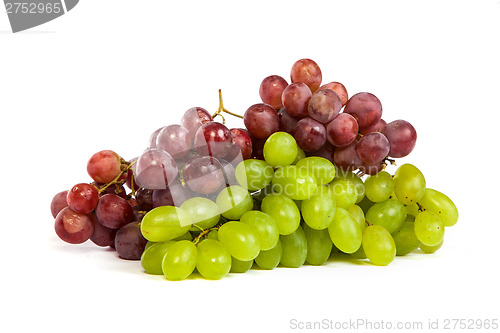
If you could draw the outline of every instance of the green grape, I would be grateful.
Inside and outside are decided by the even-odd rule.
[[[285,235],[290,234],[297,230],[300,223],[301,217],[300,212],[293,200],[286,196],[281,194],[270,194],[263,199],[261,206],[261,211],[271,216],[276,223],[280,234]]]
[[[435,252],[441,248],[443,244],[443,241],[441,241],[441,242],[434,246],[430,246],[423,244],[420,245],[420,249],[423,250],[421,251],[427,254],[431,254]]]
[[[282,254],[282,244],[280,239],[277,243],[272,249],[265,251],[261,251],[255,259],[255,263],[262,269],[271,270],[278,266],[281,260]]]
[[[236,179],[241,186],[253,192],[262,189],[268,185],[271,181],[274,173],[273,167],[266,162],[262,160],[254,159],[248,159],[243,161],[238,164],[235,170],[235,175]]]
[[[445,226],[448,227],[452,226],[456,224],[459,216],[457,208],[451,199],[444,194],[438,191],[431,189],[427,188],[422,198],[418,202],[422,207],[423,209],[428,210],[439,216],[442,220]]]
[[[420,211],[417,203],[413,203],[409,205],[406,205],[406,209],[407,215],[408,217],[408,215],[413,217],[413,219],[417,216]]]
[[[354,205],[347,209],[347,210],[349,213],[360,225],[362,232],[364,231],[367,225],[366,224],[365,215],[363,211],[360,206],[356,205]]]
[[[218,240],[218,230],[214,230],[216,229],[212,230],[207,234],[207,238],[210,239]]]
[[[344,208],[337,207],[332,224],[328,228],[329,235],[334,245],[341,251],[345,253],[352,253],[358,250],[361,245],[362,237],[363,232],[360,225],[357,220],[352,217]]]
[[[240,222],[244,223],[252,227],[256,233],[259,240],[260,250],[269,250],[275,246],[279,239],[279,231],[278,227],[276,223],[271,216],[263,212],[254,210],[255,211],[249,211],[242,215]]]
[[[162,262],[162,267],[163,273],[168,280],[184,280],[194,271],[197,261],[197,248],[191,241],[185,240],[181,240],[170,246]]]
[[[363,211],[365,215],[368,211],[374,204],[375,203],[371,201],[365,196],[358,204]]]
[[[426,182],[424,177],[420,170],[414,166],[410,164],[404,164],[399,167],[396,171],[394,177],[395,184],[394,191],[398,200],[402,203],[408,205],[419,201],[423,196],[425,192],[426,186]]]
[[[263,148],[263,153],[265,161],[274,167],[291,165],[295,160],[297,156],[298,151],[298,147],[296,142],[293,136],[285,132],[276,132],[267,138]]]
[[[355,186],[351,181],[344,179],[337,179],[330,183],[330,189],[333,195],[336,202],[336,206],[342,208],[346,209],[350,207],[356,203],[358,197],[358,193]]]
[[[414,229],[416,237],[424,244],[428,246],[434,246],[438,244],[443,240],[444,236],[445,228],[441,218],[437,215],[430,211],[423,211],[416,216],[414,223]]]
[[[359,175],[355,173],[350,171],[346,171],[336,168],[336,176],[334,180],[339,179],[347,180],[354,184],[355,185],[358,197],[357,196],[356,204],[360,203],[365,197],[365,185],[363,181]]]
[[[304,264],[307,257],[307,241],[305,235],[304,230],[299,226],[296,231],[291,234],[287,235],[282,235],[280,236],[282,247],[282,255],[280,263],[285,267],[296,268],[300,267]]]
[[[415,219],[415,216],[409,214],[408,213],[404,222],[409,222],[413,223]]]
[[[306,156],[306,155],[304,151],[299,147],[298,146],[297,156],[295,160],[292,164],[295,165],[301,160],[307,157]]]
[[[231,257],[229,253],[223,245],[219,241],[211,239],[205,239],[197,245],[198,253],[198,257],[196,267],[198,271],[204,278],[216,280],[225,276],[229,273],[231,266]]]
[[[378,174],[370,176],[365,180],[365,193],[368,198],[373,202],[381,202],[387,200],[391,195],[394,190],[395,185],[395,181],[389,173],[385,171],[380,171]]]
[[[163,275],[162,265],[163,259],[169,247],[175,243],[175,241],[167,241],[163,242],[156,243],[152,242],[148,242],[144,251],[141,256],[141,264],[145,271],[149,274],[159,275]]]
[[[390,264],[394,259],[396,255],[396,246],[394,240],[389,232],[384,227],[377,225],[371,225],[366,228],[363,234],[362,246],[365,254],[370,261],[371,262],[376,265],[383,266]]]
[[[145,250],[149,248],[151,246],[155,244],[157,244],[157,242],[147,241],[145,248]]]
[[[303,200],[308,198],[316,192],[317,188],[317,182],[315,177],[310,174],[305,168],[300,168],[293,165],[289,165],[277,169],[274,174],[272,180],[273,188],[273,192],[286,195],[292,199],[297,200]]]
[[[417,238],[415,234],[414,228],[414,224],[411,222],[404,222],[399,229],[392,234],[396,247],[396,256],[403,256],[412,252],[417,249],[421,243]]]
[[[293,200],[299,210],[300,212],[301,210],[302,204],[302,200]]]
[[[305,168],[315,177],[317,181],[317,185],[322,185],[330,183],[334,179],[335,175],[335,168],[333,164],[328,160],[324,158],[312,156],[313,157],[308,157],[301,160],[295,165],[300,168]]]
[[[317,230],[310,228],[307,224],[303,224],[303,228],[306,239],[307,245],[307,253],[306,262],[311,265],[323,265],[330,256],[332,250],[333,244],[330,238],[328,230],[325,229],[321,230]]]
[[[233,273],[244,273],[251,269],[251,268],[253,264],[254,260],[244,261],[239,260],[233,257],[231,257],[231,267],[230,272]]]
[[[191,217],[192,224],[195,224],[204,229],[208,229],[216,225],[220,218],[219,210],[217,204],[211,200],[206,198],[200,197],[194,197],[189,199],[188,199],[181,204],[180,208],[185,210]],[[198,231],[199,229],[194,226],[190,228],[190,231]]]
[[[189,230],[191,222],[190,215],[183,209],[172,206],[161,206],[153,209],[144,216],[140,225],[143,236],[150,241],[157,242],[168,241],[183,235]]]
[[[225,188],[217,195],[216,203],[222,216],[230,220],[238,220],[246,212],[253,209],[253,198],[246,189],[240,186],[234,185]]]
[[[319,230],[325,229],[333,222],[336,207],[335,200],[332,193],[328,187],[324,186],[319,186],[316,193],[308,199],[302,201],[301,208],[302,216],[306,224],[310,226],[311,228]]]
[[[362,246],[360,246],[360,248],[355,252],[350,254],[351,257],[357,259],[367,259],[367,257]]]
[[[406,209],[404,205],[400,202],[396,200],[392,199],[387,200],[382,202],[376,203],[370,208],[366,214],[366,220],[369,224],[374,225],[379,225],[385,228],[391,233],[395,232],[402,224],[405,220],[406,216]]]
[[[253,227],[247,224],[237,221],[230,221],[221,226],[218,231],[218,236],[219,240],[229,252],[231,256],[242,261],[248,261],[254,259],[259,254],[260,250],[259,238]]]

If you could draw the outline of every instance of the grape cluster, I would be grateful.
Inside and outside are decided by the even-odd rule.
[[[195,270],[206,279],[219,279],[231,272],[240,273],[248,271],[254,264],[263,269],[324,264],[332,254],[345,253],[357,259],[367,259],[375,265],[388,265],[398,255],[405,255],[419,248],[426,253],[434,252],[442,245],[445,229],[458,221],[458,209],[445,194],[427,187],[425,178],[418,168],[410,164],[402,164],[393,175],[384,170],[390,158],[407,156],[415,146],[416,132],[412,125],[401,119],[387,124],[381,119],[382,107],[378,98],[369,93],[358,93],[349,98],[345,86],[335,81],[321,86],[321,70],[313,60],[301,59],[292,66],[290,85],[281,76],[273,75],[262,80],[259,91],[262,102],[249,107],[242,118],[246,129],[226,128],[222,113],[233,114],[225,109],[219,92],[220,109],[213,115],[201,107],[194,107],[184,113],[179,124],[164,126],[153,132],[147,149],[139,156],[127,161],[111,150],[99,151],[88,160],[87,169],[93,183],[80,183],[54,196],[51,205],[57,235],[66,242],[76,244],[90,240],[98,246],[111,246],[121,258],[140,261],[146,273],[163,274],[169,280],[186,280]],[[213,120],[218,116],[222,118],[222,123]]]

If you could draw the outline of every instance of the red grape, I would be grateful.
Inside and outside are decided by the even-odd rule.
[[[181,125],[187,129],[191,135],[191,137],[194,137],[199,127],[208,122],[214,121],[209,112],[205,109],[200,107],[193,107],[186,111],[181,119]]]
[[[272,134],[279,130],[279,117],[277,112],[269,105],[262,103],[251,105],[247,110],[244,115],[244,123],[246,128],[253,137],[260,139],[266,139]]]
[[[382,113],[382,106],[380,100],[374,95],[370,93],[366,92],[362,92],[354,95],[349,99],[345,107],[344,112],[352,115],[358,122],[360,130],[366,129],[374,125],[381,119]]]
[[[148,211],[154,208],[153,206],[152,197],[154,190],[141,188],[141,189],[137,190],[135,194],[136,201],[139,206],[140,206],[140,210],[144,211]]]
[[[89,160],[87,164],[87,171],[91,178],[95,181],[101,183],[108,183],[115,179],[119,175],[121,171],[121,157],[116,153],[110,150],[104,150],[94,154]]]
[[[272,75],[265,78],[262,82],[259,89],[259,94],[263,103],[267,104],[271,106],[276,109],[282,108],[282,98],[281,98],[283,91],[288,85],[285,79],[280,76],[276,75]]]
[[[215,192],[223,183],[224,179],[220,162],[215,158],[207,156],[197,156],[190,160],[186,165],[184,169],[184,174],[187,184],[192,191],[202,194],[209,194]]]
[[[341,100],[343,106],[347,103],[348,99],[348,95],[347,91],[345,87],[342,83],[338,82],[332,82],[325,84],[318,88],[318,90],[327,89],[329,89],[335,91]]]
[[[239,160],[244,159],[242,160],[251,158],[252,152],[252,142],[248,132],[242,129],[234,128],[230,130],[233,141],[233,144],[228,154],[223,158],[231,162],[238,158]]]
[[[225,156],[229,151],[232,145],[232,138],[231,133],[225,125],[217,122],[208,122],[201,126],[196,133],[194,143],[194,147],[198,153],[203,156],[212,156],[218,158]]]
[[[70,208],[75,212],[83,214],[87,214],[91,212],[96,208],[99,198],[99,194],[97,189],[92,185],[85,183],[81,183],[72,187],[72,189],[68,192],[67,197],[67,201]]]
[[[129,223],[118,230],[115,237],[115,248],[119,256],[124,259],[133,260],[139,260],[145,248],[147,241],[143,236],[140,229],[140,225],[137,223]]]
[[[344,147],[340,147],[335,149],[334,158],[334,164],[338,167],[345,171],[353,171],[359,168],[363,163],[356,152],[356,148],[357,142],[355,141],[350,144]]]
[[[415,146],[417,138],[417,134],[415,129],[409,122],[402,120],[397,120],[389,123],[380,130],[387,138],[389,140],[390,146],[389,156],[396,158],[407,156],[411,152]]]
[[[345,113],[341,113],[326,125],[327,140],[333,145],[339,147],[343,147],[348,145],[355,140],[358,134],[358,124],[355,118],[349,114]]]
[[[64,207],[57,215],[55,221],[55,232],[63,241],[74,244],[83,243],[89,239],[94,231],[94,222],[89,215],[75,212],[69,207]]]
[[[152,196],[152,201],[153,207],[166,206],[175,206],[179,207],[184,201],[190,198],[190,194],[189,190],[183,187],[180,182],[176,180],[166,189],[154,190]]]
[[[117,229],[133,221],[134,217],[133,209],[127,201],[119,196],[114,194],[106,194],[100,198],[97,206],[95,211],[96,215],[99,222],[106,227],[113,229]]]
[[[308,113],[310,117],[324,124],[328,123],[332,120],[339,114],[342,107],[341,101],[338,95],[332,90],[328,89],[323,89],[325,90],[320,90],[313,94],[309,102],[308,107]]]
[[[334,158],[334,154],[336,147],[332,146],[327,140],[324,145],[318,150],[312,152],[308,152],[307,151],[306,156],[315,156],[322,157],[332,162],[333,164]]]
[[[375,132],[379,132],[387,123],[382,119],[380,119],[376,124],[368,128],[361,131],[360,130],[360,134],[365,135],[369,133]]]
[[[299,119],[296,118],[290,115],[284,107],[282,108],[281,108],[278,114],[279,115],[280,123],[279,130],[282,131],[286,132],[292,135],[294,134]]]
[[[370,165],[376,164],[381,162],[388,154],[390,149],[389,141],[384,135],[379,132],[372,132],[362,137],[357,144],[356,150],[359,157],[363,162],[363,164]]]
[[[51,214],[53,215],[54,219],[57,215],[63,208],[68,207],[67,199],[67,195],[68,191],[67,190],[58,193],[54,196],[51,202],[50,208],[51,210]]]
[[[94,233],[90,236],[90,240],[95,244],[99,246],[110,246],[114,245],[114,241],[117,229],[108,228],[99,223],[94,213],[89,215],[94,222]]]
[[[293,83],[286,87],[282,95],[282,103],[285,108],[289,114],[298,119],[306,117],[308,114],[308,105],[312,95],[310,88],[304,83],[298,82],[297,83]]]
[[[192,144],[192,137],[188,130],[183,126],[174,124],[174,125],[165,126],[159,133],[157,137],[156,147],[163,150],[167,152],[175,159],[181,158],[188,154],[191,148]]]
[[[364,173],[368,175],[374,175],[378,174],[382,169],[383,171],[383,164],[379,162],[379,163],[374,164],[372,165],[364,164],[360,166],[359,165],[359,170]]]
[[[295,62],[292,67],[291,72],[291,80],[293,83],[298,82],[304,83],[309,87],[312,92],[315,92],[321,84],[322,78],[322,74],[320,69],[318,65],[313,60],[309,59],[302,59]]]
[[[163,128],[164,127],[160,127],[151,134],[150,138],[150,142],[149,147],[150,149],[157,148],[157,139],[158,135]]]
[[[310,152],[318,150],[323,146],[326,140],[326,132],[325,128],[323,124],[311,118],[307,117],[302,119],[298,122],[294,133],[294,137],[299,147],[306,152]]]
[[[165,151],[156,148],[146,150],[138,159],[136,164],[134,165],[135,173],[135,179],[141,187],[152,189],[164,189],[176,178],[178,171],[177,166],[173,158]]]

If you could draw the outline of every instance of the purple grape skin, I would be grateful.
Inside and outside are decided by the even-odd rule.
[[[349,114],[345,113],[341,113],[327,124],[326,127],[327,139],[329,143],[337,147],[343,147],[348,145],[353,142],[356,138],[358,134],[359,127],[356,119]]]
[[[209,194],[215,192],[223,183],[224,179],[221,164],[216,158],[207,156],[197,156],[189,161],[184,168],[184,175],[187,184],[192,191],[202,194]]]
[[[324,124],[325,124],[333,120],[339,114],[342,107],[342,103],[340,98],[337,93],[332,90],[328,89],[324,89],[318,91],[313,94],[308,104],[308,115],[312,118]]]
[[[70,207],[65,207],[56,216],[54,224],[56,234],[64,241],[73,244],[79,244],[88,240],[94,232],[94,222],[88,214],[82,214],[74,212]]]
[[[134,212],[128,201],[121,197],[117,195],[113,194],[106,194],[100,198],[97,206],[95,211],[97,219],[100,223],[106,227],[113,229],[117,229],[133,221],[134,217]]]
[[[299,147],[306,152],[312,152],[318,150],[323,146],[326,141],[326,132],[325,128],[323,124],[311,118],[307,117],[302,119],[298,122],[294,133],[294,137]]]
[[[116,251],[121,258],[129,260],[139,260],[145,248],[147,241],[143,236],[140,229],[140,225],[137,223],[129,223],[118,230],[116,234],[114,243]]]
[[[204,156],[210,156],[220,158],[226,155],[232,147],[232,136],[230,130],[223,124],[216,122],[209,122],[204,124],[197,130],[194,141],[194,147],[198,154]]]
[[[348,145],[348,146],[336,148],[334,155],[334,164],[338,167],[345,171],[354,171],[364,164],[363,163],[356,152],[356,148],[357,142],[355,141]]]
[[[230,130],[233,141],[233,144],[230,150],[223,158],[229,161],[238,160],[240,161],[251,158],[252,154],[252,142],[250,136],[246,130],[237,128],[230,129]]]
[[[310,59],[300,59],[293,64],[290,74],[292,83],[299,82],[305,83],[309,87],[312,92],[315,92],[321,84],[322,78],[322,73],[320,68],[317,63]]]
[[[164,127],[160,127],[151,134],[150,139],[149,148],[152,149],[157,148],[157,139],[158,135],[160,132]]]
[[[390,157],[398,158],[406,156],[414,149],[416,142],[417,138],[417,134],[415,128],[408,122],[404,120],[396,120],[389,123],[382,128],[380,132],[386,136],[389,141],[390,145],[390,149],[389,154]]]
[[[389,142],[387,138],[382,133],[378,132],[372,132],[362,137],[357,144],[356,149],[357,153],[359,157],[363,162],[363,164],[372,165],[381,162],[388,155],[390,148]]]
[[[205,123],[213,121],[213,119],[209,112],[205,109],[200,107],[193,107],[186,111],[181,119],[181,125],[186,128],[189,132],[193,139],[198,129]]]
[[[282,99],[281,97],[284,90],[288,85],[287,81],[283,77],[276,75],[272,75],[265,78],[261,83],[259,90],[259,94],[263,103],[267,104],[271,106],[276,109],[282,108]]]
[[[300,119],[308,116],[308,105],[310,100],[312,96],[312,92],[306,84],[301,82],[296,82],[298,83],[293,83],[286,87],[282,95],[282,103],[285,108],[290,115],[296,118]]]
[[[365,135],[374,132],[380,132],[381,129],[387,124],[385,120],[384,119],[380,119],[376,124],[368,128],[361,131],[360,130],[360,134]]]
[[[156,147],[169,153],[174,159],[178,159],[183,157],[188,154],[191,148],[193,139],[189,131],[184,127],[180,125],[175,124],[173,125],[165,126],[159,133],[156,140]]]
[[[330,82],[319,87],[318,90],[327,89],[329,89],[335,91],[340,98],[343,106],[347,103],[348,99],[348,93],[345,87],[342,83],[338,82]]]
[[[94,223],[94,233],[90,236],[90,240],[95,244],[102,247],[107,246],[113,246],[114,244],[115,236],[118,230],[119,229],[114,229],[108,228],[99,223],[94,213],[89,215],[93,219]]]
[[[312,156],[322,157],[332,162],[333,164],[334,160],[334,153],[336,149],[336,147],[332,145],[327,141],[326,141],[324,145],[318,150],[311,152],[307,152],[306,155],[307,157]]]
[[[68,207],[67,198],[68,190],[64,191],[62,191],[58,193],[53,197],[50,207],[52,215],[55,219],[58,214],[63,208]]]
[[[149,189],[165,189],[177,176],[178,170],[174,159],[165,151],[156,148],[146,150],[138,159],[135,165],[135,179],[140,186]]]
[[[154,208],[161,206],[175,206],[179,207],[183,202],[191,197],[189,190],[183,187],[179,181],[175,181],[166,189],[154,190],[152,196],[152,203]]]
[[[152,197],[154,190],[150,189],[140,188],[140,189],[136,191],[135,196],[138,206],[139,205],[140,209],[144,211],[148,211],[154,208],[153,206],[153,202]]]
[[[293,136],[299,119],[296,118],[290,115],[284,107],[280,109],[278,113],[280,121],[279,130],[282,131],[286,132],[292,135]]]
[[[247,109],[244,115],[244,124],[250,135],[256,138],[261,139],[266,139],[272,134],[279,130],[279,118],[278,114],[274,108],[267,104],[262,103],[258,103],[251,106]]]
[[[345,107],[344,112],[350,114],[358,121],[359,129],[362,130],[366,129],[374,125],[381,119],[382,113],[382,106],[380,100],[374,95],[370,93],[366,92],[362,92],[354,95],[349,99]]]

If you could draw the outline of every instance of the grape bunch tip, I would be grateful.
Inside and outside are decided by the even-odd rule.
[[[80,244],[89,240],[98,246],[114,248],[120,258],[140,261],[145,273],[164,276],[168,280],[185,280],[196,271],[205,279],[220,279],[230,273],[243,273],[255,266],[268,271],[277,267],[299,267],[305,264],[321,265],[341,254],[349,255],[354,260],[367,260],[375,265],[386,266],[396,258],[414,252],[433,253],[442,246],[446,228],[458,222],[458,209],[448,196],[427,186],[426,178],[416,166],[402,163],[392,175],[386,170],[386,166],[411,153],[416,144],[417,132],[410,122],[404,120],[384,121],[381,101],[370,92],[360,92],[350,96],[342,82],[323,83],[321,68],[312,59],[300,59],[292,65],[289,82],[280,75],[271,75],[263,79],[259,88],[261,102],[250,106],[242,116],[225,109],[219,89],[219,108],[212,114],[202,107],[190,107],[176,124],[163,126],[151,133],[146,151],[128,161],[112,150],[101,150],[88,159],[87,171],[93,182],[79,183],[55,195],[50,206],[57,236],[67,243]],[[244,128],[227,128],[224,115],[242,117]]]

